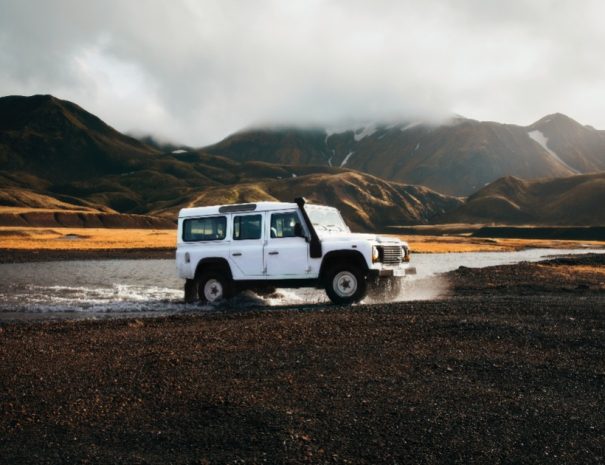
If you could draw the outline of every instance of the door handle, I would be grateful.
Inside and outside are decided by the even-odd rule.
[[[232,256],[242,256],[242,253],[240,252],[236,252],[232,253]]]
[[[277,251],[272,251],[267,253],[269,254],[267,255],[277,255],[280,253]]]

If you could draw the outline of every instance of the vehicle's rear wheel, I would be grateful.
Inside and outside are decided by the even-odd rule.
[[[202,303],[212,303],[217,302],[223,299],[227,299],[231,297],[233,293],[233,286],[231,280],[223,275],[222,273],[210,271],[202,274],[198,280],[198,294],[199,298]]]
[[[197,288],[197,284],[195,280],[191,279],[187,279],[185,282],[184,291],[184,299],[185,303],[192,303],[197,299],[198,295]]]
[[[331,301],[336,304],[350,304],[361,301],[365,297],[367,290],[367,283],[364,275],[361,270],[353,265],[341,265],[332,268],[326,275],[325,288],[327,294]]]

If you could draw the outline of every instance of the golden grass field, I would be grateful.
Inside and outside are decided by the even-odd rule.
[[[125,229],[91,228],[46,228],[24,227],[0,227],[0,249],[25,250],[51,250],[140,249],[162,249],[176,247],[176,230],[168,229]],[[399,237],[408,241],[414,253],[437,253],[499,251],[511,251],[529,248],[561,248],[604,247],[605,242],[588,241],[520,239],[501,239],[479,238],[458,235],[442,236],[408,235]]]
[[[0,227],[0,249],[35,250],[84,250],[107,249],[156,249],[171,248],[176,246],[176,230],[151,229],[75,228]]]

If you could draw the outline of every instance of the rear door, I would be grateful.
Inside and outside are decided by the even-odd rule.
[[[301,228],[304,223],[301,219],[298,210],[289,210],[277,212],[267,212],[268,236],[265,248],[265,261],[268,279],[284,279],[307,278],[310,272],[309,261],[309,245],[305,238],[295,236],[295,229],[297,222]]]
[[[234,214],[232,217],[232,238],[229,259],[234,268],[234,279],[264,279],[265,275],[265,269],[263,249],[264,247],[264,213],[252,213],[248,214]]]

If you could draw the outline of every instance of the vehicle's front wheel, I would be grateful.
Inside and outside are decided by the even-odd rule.
[[[397,298],[400,294],[403,287],[403,279],[398,277],[390,277],[388,278],[383,278],[374,280],[369,287],[368,294],[371,299],[382,302],[388,302]]]
[[[388,279],[385,295],[387,300],[392,300],[397,298],[401,294],[403,287],[403,279],[400,277],[393,277]]]
[[[343,265],[334,267],[327,273],[326,277],[325,286],[326,292],[331,301],[336,304],[350,304],[361,301],[365,297],[367,290],[367,283],[364,275],[360,269],[352,265]]]
[[[231,280],[223,275],[222,273],[210,271],[201,275],[198,280],[198,294],[199,298],[202,303],[213,303],[221,300],[230,298],[233,292],[233,288]]]

